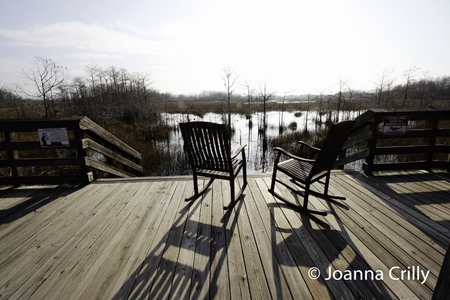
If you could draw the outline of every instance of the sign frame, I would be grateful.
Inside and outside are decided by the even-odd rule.
[[[42,148],[63,147],[69,147],[70,145],[69,138],[68,140],[67,128],[40,128],[42,129],[38,129],[38,131],[39,141]]]
[[[384,116],[383,127],[383,134],[390,135],[395,135],[406,134],[408,129],[409,120],[409,116],[386,116],[385,118]]]

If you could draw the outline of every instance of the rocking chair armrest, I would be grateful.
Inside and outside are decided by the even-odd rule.
[[[239,155],[244,149],[247,145],[248,144],[243,144],[245,145],[242,145],[233,153],[231,157],[232,159]],[[244,154],[245,156],[245,153]]]
[[[303,147],[304,146],[312,150],[316,151],[320,151],[321,149],[317,147],[310,145],[303,141],[299,141],[298,144],[299,144]]]
[[[278,156],[282,153],[288,157],[296,160],[313,163],[316,161],[312,159],[308,159],[297,156],[281,148],[275,146],[274,151],[278,151]]]

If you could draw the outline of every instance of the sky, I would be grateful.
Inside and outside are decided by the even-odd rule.
[[[244,84],[258,90],[264,87],[276,94],[304,94],[335,91],[342,80],[354,89],[371,90],[385,73],[401,84],[404,79],[403,73],[414,66],[420,69],[414,73],[416,78],[426,76],[437,77],[450,75],[450,0],[279,0],[275,1],[255,0],[141,0],[65,0],[0,0],[0,87],[10,87],[27,83],[23,74],[33,67],[35,57],[49,58],[68,69],[70,76],[87,77],[86,67],[96,65],[101,68],[114,67],[151,76],[152,88],[164,93],[181,94],[196,94],[206,91],[225,91],[223,80],[225,67],[231,68],[238,79],[235,92],[245,93]]]

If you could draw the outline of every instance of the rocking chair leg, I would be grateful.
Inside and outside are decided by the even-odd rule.
[[[327,173],[329,174],[327,174],[325,183],[324,192],[325,195],[328,195],[328,188],[330,180],[330,172]]]
[[[226,210],[234,206],[237,201],[240,200],[243,193],[247,185],[247,181],[246,174],[244,174],[244,183],[238,194],[239,195],[234,196],[235,189],[235,185],[234,180],[230,180],[230,185],[231,201],[229,205],[223,207],[224,210]]]
[[[196,174],[194,174],[193,177],[194,191],[194,195],[197,195],[198,193],[198,178]]]
[[[230,197],[231,201],[230,201],[229,205],[225,205],[224,204],[223,209],[226,210],[232,207],[235,203],[235,201],[237,201],[240,196],[239,194],[238,197],[235,198],[235,188],[234,179],[233,179],[231,180],[230,181]]]
[[[308,187],[308,194],[310,194],[323,199],[328,200],[332,200],[330,201],[337,200],[346,200],[346,197],[342,196],[329,195],[328,193],[329,187],[329,177],[327,177],[325,183],[320,182],[323,184],[324,184],[324,191],[323,193],[314,191],[314,190],[309,189],[309,184]],[[296,179],[291,179],[289,180],[298,186],[299,186],[303,189],[306,189],[306,187],[302,185],[300,185],[294,180]],[[303,193],[299,193],[303,196],[304,195],[304,191]]]
[[[330,201],[339,200],[346,200],[346,197],[343,196],[331,195],[328,194],[329,190],[330,174],[328,174],[326,178],[325,186],[324,189],[324,193],[322,197],[325,199],[332,200]]]
[[[194,195],[190,197],[185,199],[186,202],[191,201],[193,201],[197,199],[204,194],[209,187],[210,187],[214,180],[214,178],[211,178],[205,187],[199,192],[198,189],[197,177],[198,176],[194,175]]]
[[[230,190],[231,198],[231,202],[234,202],[235,198],[234,200],[235,194],[235,187],[234,180],[230,180]]]
[[[275,192],[271,192],[273,196],[285,203],[287,206],[296,211],[301,212],[306,212],[306,213],[319,215],[326,216],[327,214],[327,212],[325,211],[321,211],[308,209],[305,207],[294,204],[291,202],[287,200],[282,196]]]
[[[329,189],[330,177],[330,173],[328,173],[325,180],[324,193],[322,194],[318,193],[318,196],[332,201],[335,200],[346,200],[346,197],[340,196],[329,195],[328,193]]]
[[[271,186],[270,187],[269,192],[274,193],[275,184],[276,180],[276,176],[277,170],[278,169],[274,168],[272,176]]]
[[[305,191],[303,192],[294,189],[275,177],[272,182],[271,187],[269,191],[272,195],[283,202],[291,208],[297,211],[301,212],[305,212],[311,214],[315,214],[325,216],[327,215],[327,212],[325,211],[312,210],[307,208],[309,200],[309,194],[314,192],[309,189],[309,185],[306,187],[304,187]],[[275,192],[274,188],[275,184],[276,181],[283,185],[291,191],[299,195],[304,197],[304,201],[302,205],[295,204],[290,201],[286,199],[281,195]]]

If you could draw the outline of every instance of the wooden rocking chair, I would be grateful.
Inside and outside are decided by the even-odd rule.
[[[278,147],[274,148],[278,154],[274,163],[271,186],[269,190],[273,195],[294,209],[311,213],[322,215],[326,215],[328,212],[312,210],[307,209],[309,193],[325,199],[334,200],[345,200],[345,197],[333,196],[328,194],[328,189],[331,169],[349,135],[351,130],[354,125],[354,121],[344,121],[332,125],[328,134],[321,148],[314,147],[300,141],[300,144],[307,147],[314,152],[318,153],[316,159],[309,159],[296,156]],[[291,191],[304,197],[303,205],[298,205],[287,200],[282,196],[275,192],[275,182],[281,183]],[[295,189],[277,178],[277,171],[282,172],[290,177],[290,181],[302,188],[304,192]],[[310,189],[310,185],[317,181],[324,185],[324,193],[319,193]],[[288,159],[280,162],[280,156],[285,155]],[[325,182],[319,180],[325,177]]]
[[[206,122],[191,122],[187,123],[179,123],[184,142],[184,150],[188,157],[193,172],[194,188],[194,195],[186,199],[186,201],[193,201],[200,197],[210,186],[216,178],[221,179],[229,180],[231,192],[231,202],[228,206],[224,206],[224,209],[228,209],[241,197],[244,190],[247,185],[246,168],[245,145],[241,146],[232,154],[230,147],[230,134],[226,125]],[[244,183],[238,195],[235,198],[235,179],[242,168]],[[202,176],[211,177],[208,183],[199,193],[197,176]],[[236,157],[241,154],[242,160]]]

